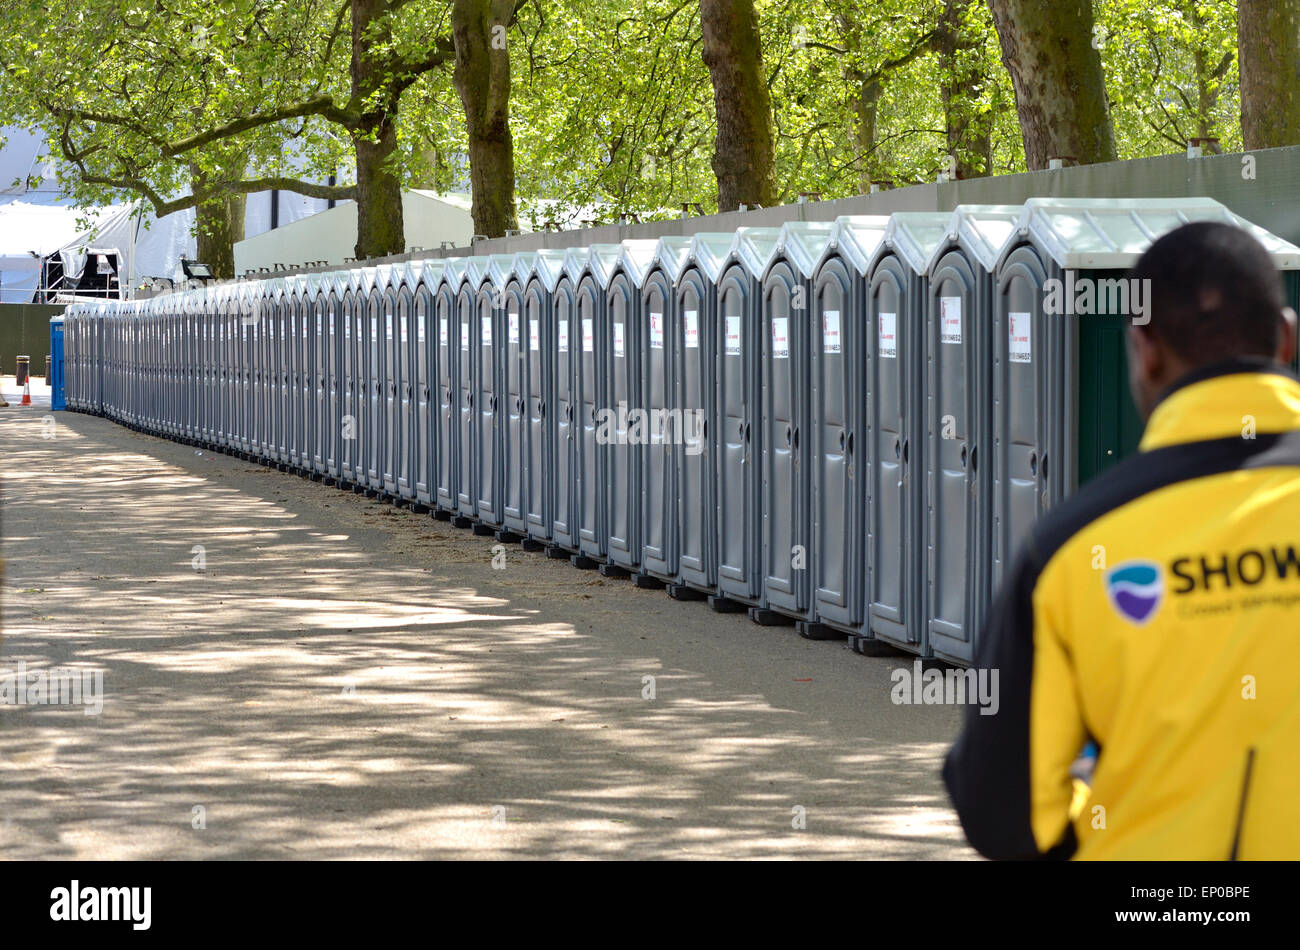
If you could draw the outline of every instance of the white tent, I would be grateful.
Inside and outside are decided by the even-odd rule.
[[[175,278],[182,258],[195,259],[197,243],[192,233],[196,213],[192,209],[157,218],[143,201],[90,209],[77,209],[61,194],[48,158],[49,151],[42,138],[17,127],[0,128],[0,303],[30,302],[38,286],[40,262],[36,256],[88,245],[119,250],[122,259],[124,284],[135,289],[148,277]],[[266,192],[248,196],[245,235],[254,236],[271,230],[273,200],[279,225],[287,225],[326,209],[329,202],[285,192]],[[88,229],[78,223],[92,222]]]
[[[0,204],[0,303],[30,303],[38,285],[41,263],[45,256],[77,243],[105,246],[105,242],[92,239],[98,226],[125,213],[127,205],[85,211],[54,205],[41,205],[18,201]],[[95,223],[90,229],[81,228],[86,219]]]
[[[350,201],[268,233],[253,236],[235,245],[235,267],[238,275],[264,268],[272,271],[277,264],[292,268],[315,260],[338,265],[354,255],[357,238],[357,216],[355,203]],[[409,190],[403,192],[403,217],[407,250],[437,250],[445,241],[460,247],[468,246],[473,233],[470,199],[464,195],[440,195],[430,191]]]

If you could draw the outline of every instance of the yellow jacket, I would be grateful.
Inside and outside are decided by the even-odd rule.
[[[1300,384],[1289,372],[1263,361],[1237,361],[1198,372],[1164,396],[1149,421],[1138,454],[1087,485],[1034,527],[986,620],[976,666],[999,670],[1000,709],[984,717],[973,706],[944,766],[944,778],[971,844],[989,858],[1072,857],[1090,859],[1300,859],[1300,462]],[[1070,765],[1089,738],[1100,747],[1089,800],[1072,819]]]

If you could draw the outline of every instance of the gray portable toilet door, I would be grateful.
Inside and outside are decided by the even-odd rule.
[[[357,388],[356,337],[358,330],[356,294],[349,288],[343,293],[340,303],[340,379],[340,413],[337,429],[338,442],[337,453],[341,476],[346,482],[356,483],[356,475],[354,453],[357,431]]]
[[[638,392],[639,371],[636,363],[640,351],[638,326],[640,310],[637,293],[627,273],[621,270],[611,281],[607,291],[607,310],[609,330],[602,353],[608,372],[604,374],[608,388],[598,412],[597,440],[606,461],[606,494],[607,554],[611,562],[628,569],[636,569],[640,564],[639,525],[640,509],[639,498],[641,446],[638,442],[652,438],[649,425],[642,420],[638,426],[641,398]],[[647,353],[658,357],[660,364],[666,363],[663,336],[664,315],[661,299],[658,313],[649,313],[647,318],[652,324],[657,318],[660,329],[657,348],[654,328],[650,330]]]
[[[292,352],[290,398],[292,422],[289,435],[289,453],[291,463],[300,469],[310,469],[311,463],[307,438],[310,414],[309,317],[312,309],[311,302],[304,292],[305,288],[300,288],[293,298],[293,331],[290,342]]]
[[[373,491],[382,490],[382,478],[379,454],[382,443],[382,390],[381,369],[383,300],[380,291],[372,285],[359,299],[362,319],[359,390],[361,396],[359,409],[361,422],[358,441],[358,474],[360,484]]]
[[[311,313],[309,324],[311,328],[310,349],[310,383],[309,390],[310,422],[308,431],[309,469],[313,474],[322,476],[328,473],[328,456],[325,442],[328,423],[329,401],[329,375],[328,348],[330,340],[326,318],[328,303],[328,292],[322,288],[309,298]]]
[[[288,460],[286,432],[288,424],[287,413],[289,400],[287,395],[289,376],[288,366],[291,348],[289,343],[291,302],[281,295],[276,301],[273,308],[272,328],[273,332],[271,339],[273,372],[271,413],[273,422],[272,437],[270,449],[271,457],[279,463]]]
[[[576,313],[576,298],[571,280],[566,276],[559,281],[552,297],[551,317],[553,345],[548,352],[553,352],[553,416],[554,422],[551,536],[553,543],[562,548],[575,551],[579,546],[576,524],[576,471],[578,410],[575,395],[576,369],[575,365]]]
[[[605,336],[602,325],[605,312],[603,295],[595,280],[589,274],[579,283],[576,302],[577,308],[574,394],[575,398],[577,451],[575,464],[576,482],[576,517],[580,553],[603,559],[606,553],[604,516],[605,466],[597,437],[598,425],[597,413],[603,402],[601,391],[604,375],[601,345]]]
[[[499,406],[503,430],[501,465],[501,486],[504,527],[520,535],[525,534],[527,529],[525,517],[528,467],[526,409],[525,400],[527,341],[523,320],[523,289],[517,278],[512,278],[504,290],[504,308],[505,338],[503,343],[502,386]]]
[[[759,565],[761,557],[759,526],[761,429],[756,417],[761,398],[759,369],[764,328],[760,317],[755,284],[742,264],[736,263],[725,270],[718,284],[718,319],[715,326],[717,429],[716,483],[717,487],[716,521],[718,593],[751,604],[760,602]]]
[[[679,411],[681,437],[676,448],[676,463],[667,476],[675,483],[670,491],[666,517],[673,524],[680,582],[697,590],[712,591],[716,584],[713,549],[717,514],[712,466],[716,456],[711,439],[714,433],[715,302],[708,279],[698,267],[692,266],[683,272],[676,285],[674,313],[680,314],[673,359],[673,408]]]
[[[909,580],[914,574],[911,489],[913,460],[912,429],[915,348],[918,344],[910,284],[910,272],[895,254],[882,258],[871,275],[868,312],[875,327],[869,379],[873,398],[869,403],[868,429],[873,439],[872,489],[869,493],[869,558],[868,624],[871,634],[909,646],[919,642],[919,629],[910,616],[912,589]]]
[[[214,435],[220,443],[231,446],[243,453],[251,452],[251,420],[252,386],[254,373],[251,324],[255,314],[250,300],[240,295],[232,302],[230,310],[210,325],[208,342],[213,380],[213,397],[210,422]]]
[[[297,299],[283,295],[277,308],[277,341],[278,383],[276,413],[278,426],[276,445],[277,449],[276,458],[284,464],[291,461],[289,448],[293,441],[294,407],[294,358],[296,351],[296,331],[298,319]]]
[[[433,384],[437,397],[435,436],[438,444],[434,453],[435,473],[434,495],[437,507],[444,512],[454,512],[458,506],[458,438],[461,424],[459,403],[460,389],[457,374],[459,366],[459,321],[457,295],[451,287],[441,285],[434,299],[436,323],[433,375]]]
[[[256,452],[261,459],[270,458],[274,437],[271,432],[273,424],[274,353],[272,348],[275,317],[275,310],[268,292],[261,300],[262,308],[258,325],[256,342],[260,383],[257,399],[258,423]]]
[[[832,257],[819,269],[814,286],[814,316],[810,343],[812,459],[813,574],[815,607],[818,620],[853,629],[862,623],[865,566],[862,562],[866,527],[864,515],[866,492],[861,487],[856,456],[862,442],[861,417],[865,392],[860,384],[866,364],[866,347],[858,304],[860,295],[853,292],[856,276],[839,257]]]
[[[993,305],[992,348],[992,492],[990,592],[995,591],[1033,525],[1049,502],[1047,462],[1051,418],[1048,320],[1044,314],[1044,285],[1048,275],[1037,250],[1027,245],[1012,250],[998,269]]]
[[[460,418],[458,439],[457,512],[461,517],[473,517],[476,512],[475,500],[478,490],[477,482],[476,393],[477,377],[475,359],[478,349],[475,336],[481,330],[477,324],[477,309],[474,290],[464,283],[457,297],[459,332],[458,368],[456,378],[460,393],[458,403]]]
[[[351,417],[350,436],[343,453],[349,461],[353,485],[360,487],[366,486],[364,450],[368,421],[366,417],[367,393],[364,357],[366,350],[365,341],[369,333],[368,298],[363,291],[356,289],[351,291],[352,301],[349,323],[351,327],[351,338],[349,346],[351,361]]]
[[[397,290],[390,286],[383,294],[383,311],[381,366],[381,435],[380,463],[382,490],[388,497],[398,497],[400,489],[399,485],[402,435],[401,390],[404,375],[400,354],[402,316]]]
[[[926,355],[924,385],[926,403],[925,500],[925,604],[930,648],[942,656],[961,662],[972,662],[972,639],[979,579],[982,566],[978,473],[979,455],[979,413],[985,399],[981,371],[984,364],[982,345],[987,304],[979,295],[987,287],[961,250],[947,252],[930,272],[926,305]]]
[[[788,261],[778,260],[769,270],[763,284],[762,311],[764,320],[762,373],[763,467],[762,507],[763,535],[763,593],[769,607],[793,615],[803,615],[807,606],[806,589],[810,555],[805,534],[808,491],[806,455],[807,437],[807,346],[810,337],[808,287]]]
[[[327,413],[322,423],[322,451],[325,455],[327,475],[337,481],[342,475],[340,452],[340,429],[342,421],[345,384],[342,372],[342,340],[344,323],[342,319],[342,302],[336,290],[331,289],[326,299],[326,330],[327,390],[328,398]]]
[[[414,493],[417,503],[432,508],[436,503],[434,481],[439,443],[437,434],[438,414],[435,410],[435,378],[432,371],[438,356],[438,339],[436,331],[436,307],[432,292],[422,280],[418,285],[413,300],[412,314],[415,328],[413,354],[415,411],[414,415],[411,448],[413,464]]]
[[[413,292],[404,284],[397,292],[396,318],[397,324],[397,340],[393,350],[395,373],[390,370],[390,380],[396,388],[396,421],[394,425],[395,447],[389,451],[394,458],[397,495],[409,501],[416,501],[415,459],[418,452],[418,445],[414,428],[416,412],[415,350],[424,343],[424,334],[415,332],[414,321],[415,309]]]
[[[475,512],[478,520],[487,525],[499,525],[501,520],[498,489],[499,473],[499,357],[501,338],[499,315],[503,310],[499,289],[485,284],[478,296],[478,318],[475,328],[475,402],[477,407],[476,458],[477,491]]]
[[[240,319],[238,332],[228,321],[220,330],[217,345],[222,378],[235,382],[236,361],[242,357],[243,399],[240,405],[234,406],[224,398],[221,423],[227,433],[236,420],[231,416],[237,408],[243,418],[240,448],[251,457],[259,453],[258,416],[261,393],[261,356],[259,348],[260,324],[266,319],[261,300],[254,291],[245,302],[247,313]]]
[[[664,271],[657,267],[649,274],[641,289],[640,308],[642,315],[636,336],[638,345],[629,355],[633,361],[640,355],[644,375],[637,407],[644,411],[639,426],[629,424],[628,435],[637,439],[640,456],[640,521],[641,561],[643,570],[662,579],[675,582],[678,574],[677,543],[677,471],[681,433],[680,409],[676,405],[675,382],[673,364],[680,347],[681,332],[674,306],[675,300],[672,285]]]
[[[281,409],[283,424],[280,437],[280,460],[297,466],[297,430],[299,422],[298,399],[298,381],[299,329],[301,318],[300,298],[295,294],[282,297],[282,310],[283,316],[281,346],[282,361],[281,382]]]
[[[554,351],[549,316],[550,299],[542,282],[534,278],[527,285],[523,300],[523,332],[525,336],[524,379],[524,455],[521,460],[526,476],[524,491],[525,530],[528,537],[539,541],[551,538],[551,489],[553,473],[554,425],[551,417],[553,360],[547,357]]]
[[[301,297],[301,334],[299,340],[300,362],[299,366],[300,378],[298,397],[300,423],[298,449],[300,469],[306,473],[314,473],[316,469],[316,457],[318,453],[315,440],[317,431],[316,418],[319,405],[323,405],[323,391],[318,393],[316,348],[319,337],[317,329],[317,318],[323,325],[323,314],[316,291],[304,287]]]
[[[256,424],[256,442],[253,452],[261,459],[269,458],[269,447],[274,439],[269,433],[272,425],[272,393],[273,379],[271,342],[274,320],[274,312],[268,291],[259,301],[261,308],[258,321],[254,328],[258,386],[255,396]]]
[[[409,312],[409,306],[403,311],[401,298],[396,288],[390,287],[384,293],[384,342],[381,365],[383,410],[382,415],[383,434],[381,456],[383,491],[389,497],[401,496],[403,477],[402,461],[404,416],[402,391],[408,374],[403,365],[402,355],[406,349],[402,335]]]
[[[208,437],[211,441],[238,451],[246,451],[248,430],[244,428],[242,411],[247,384],[248,361],[244,359],[243,336],[248,331],[242,308],[242,296],[232,294],[223,311],[212,318],[208,325],[208,375],[209,379],[208,422]]]

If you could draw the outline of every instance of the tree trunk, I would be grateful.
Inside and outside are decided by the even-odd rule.
[[[245,238],[246,194],[222,196],[196,206],[196,259],[210,268],[217,279],[226,280],[236,277],[233,244]],[[193,193],[213,185],[212,177],[201,170],[197,165],[190,164],[191,186]],[[240,160],[233,176],[236,181],[243,172],[244,167]]]
[[[394,161],[397,151],[396,124],[398,96],[388,90],[387,75],[388,67],[383,58],[372,51],[373,47],[384,47],[392,41],[387,16],[388,0],[351,0],[352,32],[351,78],[354,95],[370,104],[359,125],[352,131],[357,167],[357,213],[358,235],[355,253],[358,260],[402,253],[405,249],[401,183]]]
[[[1099,51],[1092,46],[1094,22],[1090,0],[988,0],[1004,57],[1015,91],[1027,165],[1031,169],[1047,168],[1050,157],[1070,158],[1082,164],[1117,160],[1117,155]]]
[[[492,238],[505,236],[506,231],[518,228],[515,198],[515,173],[512,136],[509,125],[510,89],[510,66],[507,32],[513,13],[512,0],[454,0],[451,19],[456,61],[453,80],[465,111],[469,150],[473,222],[476,233]]]
[[[197,226],[197,260],[208,265],[217,279],[226,280],[235,278],[234,244],[245,237],[246,195],[235,195],[197,206],[196,210]]]
[[[994,112],[981,113],[978,108],[980,95],[990,80],[981,50],[983,40],[971,32],[963,20],[973,0],[946,0],[935,40],[943,81],[941,97],[944,114],[950,172],[959,180],[989,176],[992,166],[992,128]]]
[[[710,72],[714,92],[717,132],[712,166],[718,183],[718,211],[736,210],[740,204],[771,206],[776,196],[771,110],[766,78],[762,64],[761,41],[753,0],[700,0],[703,41],[703,59]]]
[[[1238,0],[1239,63],[1244,147],[1248,150],[1289,146],[1300,143],[1300,0]]]
[[[860,74],[855,77],[858,81],[858,93],[854,101],[856,119],[855,140],[855,157],[859,173],[860,194],[868,194],[873,181],[878,180],[877,170],[879,166],[875,156],[879,101],[882,94],[881,82],[875,78],[863,79]]]

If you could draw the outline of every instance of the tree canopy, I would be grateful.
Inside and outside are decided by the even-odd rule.
[[[1295,144],[1300,78],[1270,65],[1298,42],[1286,24],[1300,21],[1300,0],[1107,0],[1046,6],[1031,0],[643,0],[126,0],[10,0],[0,48],[0,120],[46,133],[64,189],[86,205],[141,195],[159,212],[199,207],[201,226],[221,231],[242,195],[275,187],[321,197],[357,199],[361,222],[358,257],[404,249],[399,189],[407,185],[473,193],[476,230],[494,237],[513,227],[668,216],[747,203],[790,202],[803,192],[835,197],[865,192],[871,185],[997,174],[1043,166],[1049,156],[1086,161],[1144,157],[1183,148],[1194,138],[1223,150]]]

